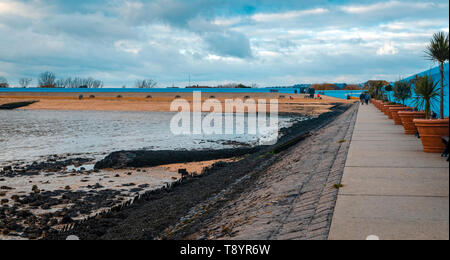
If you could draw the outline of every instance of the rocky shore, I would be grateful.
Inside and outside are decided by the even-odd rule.
[[[136,158],[146,158],[155,163],[138,167],[132,167],[133,161],[125,165],[108,159],[124,152],[113,153],[100,162],[104,165],[108,162],[116,162],[107,169],[94,169],[95,158],[81,157],[77,155],[53,155],[43,160],[30,163],[17,162],[11,165],[0,167],[0,239],[32,239],[45,238],[49,231],[62,230],[68,225],[109,210],[114,207],[125,205],[144,192],[160,189],[180,179],[181,175],[177,172],[180,166],[174,165],[178,169],[171,169],[171,163],[182,162],[187,174],[196,174],[193,169],[199,171],[213,164],[215,159],[227,159],[252,152],[259,148],[238,148],[212,151],[189,151],[193,155],[198,155],[202,162],[195,165],[189,163],[195,159],[186,155],[187,151],[167,151],[155,152],[135,151]],[[165,167],[152,167],[161,164]],[[186,158],[185,162],[177,159]]]
[[[241,188],[230,192],[236,196],[242,193],[253,181],[252,173],[259,172],[264,172],[283,158],[285,152],[295,148],[300,143],[305,140],[309,140],[310,136],[332,122],[339,116],[346,112],[353,105],[343,104],[331,107],[331,112],[325,113],[316,118],[294,124],[291,128],[281,130],[284,135],[276,145],[260,148],[239,161],[224,163],[217,163],[211,167],[205,169],[201,175],[186,177],[164,186],[159,189],[148,191],[138,195],[130,202],[83,221],[76,221],[63,232],[53,229],[45,233],[45,239],[64,239],[69,235],[76,235],[82,239],[180,239],[188,237],[201,229],[203,218],[210,219],[219,212],[225,202],[229,202],[229,198],[222,198],[223,192],[237,186]],[[313,151],[319,153],[328,151]],[[187,226],[186,223],[193,223]]]

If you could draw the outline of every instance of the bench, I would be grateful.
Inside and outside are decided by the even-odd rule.
[[[442,157],[447,157],[447,161],[449,161],[449,136],[444,136],[443,135],[442,140],[446,147],[442,154]]]

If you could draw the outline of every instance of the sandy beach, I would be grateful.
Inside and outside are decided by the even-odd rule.
[[[94,93],[36,93],[32,94],[20,93],[0,93],[0,105],[8,103],[35,100],[40,101],[28,106],[20,109],[34,110],[101,111],[134,111],[165,112],[170,111],[171,104],[175,99],[180,98],[190,102],[192,111],[192,93]],[[272,99],[278,99],[280,113],[296,113],[310,115],[318,115],[325,112],[328,112],[331,107],[337,104],[348,103],[352,103],[356,100],[345,100],[328,96],[324,96],[320,99],[308,99],[305,95],[299,94],[253,93],[202,93],[202,101],[213,98],[221,102],[223,110],[225,110],[224,105],[226,99],[240,99],[251,98],[256,100],[263,99],[268,102]],[[78,95],[83,95],[83,99],[79,100]],[[94,94],[96,97],[89,97]],[[202,112],[211,112],[206,110]],[[146,96],[151,95],[151,98]],[[119,95],[123,97],[118,98]]]

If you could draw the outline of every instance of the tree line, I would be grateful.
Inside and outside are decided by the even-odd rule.
[[[84,78],[80,77],[57,78],[55,74],[52,72],[47,71],[42,73],[38,76],[37,83],[37,87],[42,88],[102,88],[104,85],[103,81],[95,79],[91,77]],[[146,79],[142,80],[138,80],[134,83],[136,88],[154,88],[157,86],[157,82],[151,79]],[[33,79],[24,77],[19,79],[18,84],[23,88],[27,88],[31,86]],[[9,88],[10,86],[6,77],[0,76],[0,88]]]
[[[103,81],[95,79],[91,77],[85,78],[79,77],[71,78],[73,77],[63,78],[58,79],[54,73],[48,71],[40,74],[37,80],[37,87],[42,88],[102,88],[104,85]],[[31,86],[33,79],[24,77],[19,79],[18,84],[23,88],[27,88]],[[10,85],[5,77],[0,76],[0,87],[6,88],[10,87]]]

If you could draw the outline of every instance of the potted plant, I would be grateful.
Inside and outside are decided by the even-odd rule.
[[[420,109],[416,106],[413,111],[402,111],[398,112],[398,114],[403,125],[405,134],[409,135],[413,135],[418,133],[418,131],[416,126],[414,122],[415,119],[423,119],[427,116],[425,116],[425,112],[418,110]],[[415,84],[413,85],[417,86],[419,81],[422,78],[416,75],[414,79],[410,81],[410,84]],[[416,104],[417,106],[417,101]]]
[[[425,52],[428,59],[439,64],[440,70],[440,86],[441,84],[440,93],[440,118],[443,119],[444,117],[444,66],[445,62],[449,60],[449,35],[443,32],[439,32],[434,34],[432,39]]]
[[[436,89],[438,84],[433,82],[432,78],[429,78],[420,82],[424,89],[422,90],[434,99],[440,98],[440,119],[436,119],[430,120],[429,110],[431,109],[430,100],[425,100],[424,95],[418,98],[424,102],[426,106],[426,119],[416,119],[414,122],[419,132],[423,144],[424,152],[435,153],[441,153],[446,148],[442,140],[442,136],[449,136],[449,119],[444,117],[444,63],[449,60],[449,36],[442,32],[438,33],[434,34],[430,44],[425,51],[429,59],[439,63],[440,69],[440,91]]]
[[[411,98],[412,94],[411,89],[411,85],[409,82],[403,81],[398,81],[394,83],[393,93],[394,91],[393,95],[396,100],[401,101],[402,105],[406,105],[405,103],[407,99]]]
[[[402,125],[402,123],[401,119],[398,114],[398,112],[403,111],[411,111],[414,109],[413,108],[405,106],[405,101],[412,96],[411,91],[411,85],[409,82],[403,81],[398,81],[394,83],[393,91],[393,95],[396,100],[401,101],[403,107],[391,107],[390,110],[391,116],[394,121],[395,125]]]
[[[418,130],[424,148],[424,152],[431,153],[442,153],[445,147],[442,141],[442,136],[448,136],[449,132],[449,123],[448,119],[431,119],[431,110],[432,102],[438,100],[440,90],[438,86],[439,81],[435,83],[430,76],[425,76],[418,81],[415,90],[416,96],[415,100],[417,107],[424,107],[425,111],[425,119],[414,119],[414,123]]]

